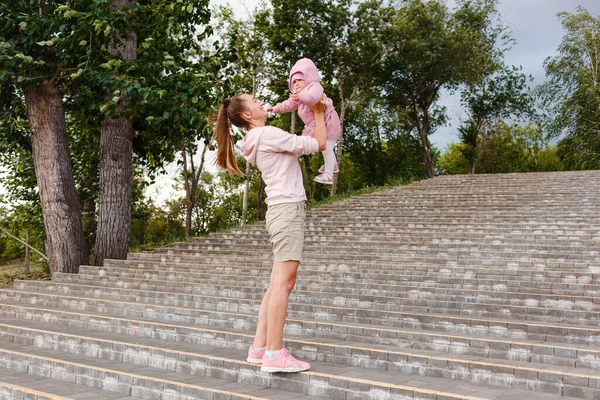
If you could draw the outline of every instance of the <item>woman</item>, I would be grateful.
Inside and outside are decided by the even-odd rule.
[[[282,339],[288,304],[289,295],[295,284],[298,267],[301,261],[304,236],[305,205],[306,197],[301,170],[297,158],[301,155],[322,152],[326,146],[326,137],[324,115],[326,104],[324,99],[313,107],[316,120],[316,131],[314,137],[292,135],[278,128],[265,125],[268,114],[263,107],[263,103],[249,94],[241,94],[224,101],[220,108],[213,136],[218,144],[217,164],[231,172],[242,175],[236,163],[234,147],[229,128],[229,122],[248,131],[241,142],[243,154],[247,161],[257,165],[266,184],[267,204],[266,223],[273,249],[274,262],[269,285],[261,304],[254,341],[248,352],[247,362],[262,364],[261,371],[268,372],[297,372],[309,369],[311,364],[295,359],[282,345]]]

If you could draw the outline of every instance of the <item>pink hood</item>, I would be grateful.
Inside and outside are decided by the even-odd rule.
[[[319,82],[319,76],[317,68],[313,61],[307,58],[303,58],[298,60],[292,68],[289,74],[289,86],[290,92],[294,93],[292,81],[292,77],[294,73],[298,72],[302,72],[304,74],[304,78],[306,85],[314,82],[317,83]]]

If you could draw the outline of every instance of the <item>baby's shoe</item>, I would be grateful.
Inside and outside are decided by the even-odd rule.
[[[334,165],[333,173],[338,173],[339,171],[339,169],[337,161],[336,161]],[[325,173],[325,166],[323,165],[319,168],[318,172],[321,174]]]
[[[258,350],[251,346],[248,351],[248,353],[247,362],[255,364],[260,364],[262,363],[262,359],[265,353],[265,347],[258,349]]]
[[[333,183],[333,179],[331,175],[326,173],[322,173],[324,174],[317,175],[314,179],[314,181],[320,183],[330,185],[334,184]]]

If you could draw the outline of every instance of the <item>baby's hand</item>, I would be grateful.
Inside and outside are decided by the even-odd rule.
[[[273,112],[273,108],[267,108],[266,111],[269,112]]]
[[[291,93],[290,96],[290,98],[294,100],[294,101],[298,101],[300,100],[300,96],[297,94],[295,94]]]

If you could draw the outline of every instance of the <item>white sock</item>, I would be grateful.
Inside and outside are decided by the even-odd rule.
[[[254,349],[255,350],[261,351],[262,350],[266,349],[266,347],[256,347],[252,346]]]
[[[279,354],[281,350],[269,351],[267,349],[266,353],[267,357],[271,359],[276,358]]]

